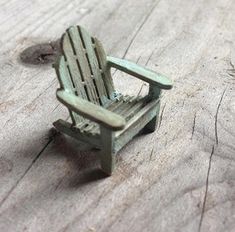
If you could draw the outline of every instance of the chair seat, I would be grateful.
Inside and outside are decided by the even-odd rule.
[[[141,108],[147,104],[147,97],[139,97],[126,95],[120,97],[109,104],[106,108],[111,111],[116,113],[124,117],[127,123]],[[99,124],[89,121],[91,120],[84,119],[84,121],[77,124],[75,127],[77,129],[82,133],[91,134],[93,135],[100,134],[100,131]]]

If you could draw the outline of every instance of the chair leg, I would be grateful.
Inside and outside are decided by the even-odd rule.
[[[143,129],[143,133],[147,133],[145,134],[150,133],[151,133],[155,131],[157,125],[158,119],[158,115],[157,115],[152,118],[154,119],[151,119],[151,120],[148,124],[147,123]]]
[[[157,107],[156,114],[151,120],[150,120],[148,124],[147,123],[143,129],[143,133],[150,133],[154,132],[157,126],[158,122],[159,115],[160,109],[160,104],[159,102]],[[152,97],[154,96],[156,98],[160,96],[161,92],[162,91],[158,88],[153,86],[150,86],[150,96]]]
[[[101,146],[100,157],[101,167],[103,171],[104,172],[108,175],[110,176],[112,174],[114,167],[115,163],[115,159],[114,144],[114,132],[108,129],[101,126],[100,128],[101,136],[102,148]]]

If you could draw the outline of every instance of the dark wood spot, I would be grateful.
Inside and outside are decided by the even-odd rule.
[[[38,65],[39,64],[44,64],[53,63],[56,59],[57,57],[60,53],[60,49],[59,40],[51,42],[48,43],[38,44],[27,48],[23,51],[21,52],[20,57],[20,58],[23,63],[30,64]]]

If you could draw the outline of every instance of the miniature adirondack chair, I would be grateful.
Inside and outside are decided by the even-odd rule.
[[[100,149],[100,158],[102,170],[109,175],[111,175],[115,164],[115,154],[129,141],[139,132],[143,129],[147,132],[153,132],[155,129],[160,107],[160,97],[161,89],[172,89],[172,82],[164,76],[139,66],[126,60],[111,57],[106,55],[101,44],[96,38],[92,37],[80,26],[71,26],[63,35],[61,41],[61,46],[62,54],[54,65],[61,88],[57,90],[57,99],[68,108],[73,123],[71,123],[61,120],[54,122],[54,126],[60,131],[79,140],[89,143],[95,147]],[[115,91],[110,71],[111,66],[149,83],[149,92],[147,96],[141,97],[123,96]]]

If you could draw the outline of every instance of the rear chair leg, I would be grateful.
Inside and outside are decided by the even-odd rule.
[[[102,144],[100,154],[101,167],[104,172],[108,175],[111,175],[114,168],[115,162],[114,142],[114,132],[108,129],[101,126],[100,125],[101,140]]]
[[[150,133],[154,132],[158,124],[159,115],[160,107],[160,103],[159,103],[157,108],[156,115],[147,123],[143,129],[143,133]]]
[[[157,109],[156,114],[145,126],[143,129],[143,133],[150,133],[154,132],[157,126],[159,113],[160,107],[160,103],[159,101]],[[149,89],[149,93],[148,95],[150,100],[153,99],[159,99],[159,98],[161,94],[161,89],[159,87],[152,85],[150,85]]]
[[[147,133],[145,134],[150,133],[151,133],[155,131],[157,124],[157,116],[154,116],[152,120],[151,118],[151,120],[148,124],[147,123],[143,129],[143,133]]]

